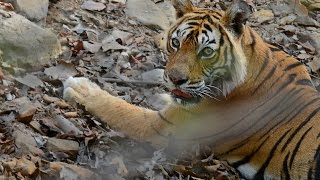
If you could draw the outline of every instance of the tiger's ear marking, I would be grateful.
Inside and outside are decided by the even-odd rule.
[[[193,11],[194,11],[194,7],[191,1],[189,0],[172,0],[172,4],[174,7],[176,11],[176,18],[179,18],[183,16],[184,14],[189,13]]]
[[[238,36],[242,34],[243,30],[243,25],[245,24],[249,17],[251,13],[252,12],[250,7],[245,1],[241,0],[234,0],[230,7],[227,9],[225,14],[223,18],[223,22],[226,27],[227,27]]]

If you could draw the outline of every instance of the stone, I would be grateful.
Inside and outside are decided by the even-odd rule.
[[[61,162],[51,162],[46,166],[42,167],[44,172],[47,172],[45,173],[40,173],[41,179],[71,179],[86,180],[91,179],[98,180],[102,180],[102,177],[90,170],[77,165],[69,164]]]
[[[160,9],[164,12],[168,19],[170,24],[173,24],[171,23],[175,22],[176,18],[176,13],[175,9],[170,1],[160,1],[160,2],[156,4]]]
[[[263,23],[267,21],[272,20],[274,17],[274,15],[272,11],[270,10],[265,10],[264,9],[254,12],[253,16],[256,20],[259,23]]]
[[[37,144],[34,138],[30,134],[26,132],[22,132],[21,130],[15,130],[13,134],[13,136],[15,139],[15,143],[17,148],[17,152],[20,154],[26,154],[31,153],[35,155],[44,155],[43,151],[37,147]]]
[[[112,3],[118,3],[125,4],[126,2],[126,0],[111,0]]]
[[[69,140],[60,139],[56,138],[49,138],[47,142],[47,148],[49,151],[58,152],[73,153],[77,153],[79,149],[79,145],[78,142],[73,141]]]
[[[10,12],[10,18],[6,18],[0,15],[0,51],[2,51],[2,57],[0,61],[0,66],[4,66],[9,69],[17,69],[17,68],[30,70],[41,66],[48,63],[51,58],[55,58],[59,55],[61,51],[61,47],[56,35],[51,32],[40,27],[27,19],[21,15]]]
[[[154,82],[163,82],[163,78],[164,70],[162,69],[155,69],[148,71],[141,74],[141,77],[143,81]]]
[[[16,9],[18,13],[24,16],[31,21],[36,22],[38,22],[42,20],[45,20],[47,16],[49,3],[49,0],[7,0],[7,1],[12,3]]]
[[[81,6],[81,8],[86,10],[93,11],[101,11],[107,7],[102,3],[100,3],[92,1],[88,0],[90,1],[85,1]]]
[[[3,161],[3,167],[7,170],[11,171],[12,172],[18,172],[22,174],[20,175],[27,176],[31,176],[37,169],[36,165],[31,161],[27,159],[24,157],[20,158],[22,159],[18,159],[14,158],[7,161]],[[6,179],[5,177],[4,179]]]
[[[154,30],[164,30],[168,28],[170,24],[168,19],[166,15],[161,9],[156,6],[156,4],[149,0],[127,0],[125,12],[127,16],[131,18],[136,20],[142,24],[145,25]]]
[[[311,4],[308,8],[313,11],[317,11],[320,10],[320,2],[315,3]]]
[[[294,23],[295,22],[300,25],[305,26],[309,26],[320,27],[320,23],[308,16],[299,16],[295,19]]]
[[[17,119],[19,122],[27,123],[26,124],[31,122],[36,111],[37,111],[37,107],[31,102],[27,102],[27,103],[22,104],[20,108],[19,109]]]

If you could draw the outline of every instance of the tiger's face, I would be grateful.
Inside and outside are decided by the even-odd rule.
[[[218,100],[229,93],[244,80],[246,73],[246,62],[240,46],[237,41],[241,35],[236,32],[229,28],[223,23],[230,20],[227,19],[230,14],[219,11],[195,8],[189,0],[177,0],[173,2],[177,12],[178,19],[168,32],[166,48],[169,55],[164,75],[164,79],[168,88],[171,90],[173,98],[176,102],[183,105],[187,105],[199,103],[203,99],[208,98]]]

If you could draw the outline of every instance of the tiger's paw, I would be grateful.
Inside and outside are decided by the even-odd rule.
[[[93,97],[95,97],[102,91],[99,86],[91,82],[90,81],[89,79],[82,77],[77,78],[69,77],[64,83],[64,87],[63,98],[67,101],[71,102],[72,103],[79,103],[84,105],[87,102]]]

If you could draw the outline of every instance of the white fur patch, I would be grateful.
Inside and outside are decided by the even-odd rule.
[[[249,164],[245,164],[243,165],[242,165],[237,168],[246,179],[253,179],[255,175],[257,172],[257,168]]]

